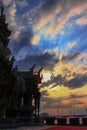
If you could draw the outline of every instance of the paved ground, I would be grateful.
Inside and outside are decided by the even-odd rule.
[[[52,126],[28,126],[30,127],[26,126],[24,127],[19,127],[15,129],[2,129],[5,130],[45,130],[49,128],[52,128]],[[1,129],[0,128],[0,130],[1,130]]]
[[[77,127],[72,126],[74,127],[70,126],[57,126],[59,127],[55,126],[30,126],[32,127],[28,126],[30,127],[20,127],[16,129],[3,129],[6,130],[87,130],[87,127],[82,127],[76,126]],[[1,130],[1,129],[0,128],[0,130]]]
[[[52,126],[33,126],[29,127],[21,127],[15,130],[44,130],[50,128],[52,128]]]
[[[74,127],[70,126],[60,126],[56,127],[52,128],[53,127],[45,129],[46,130],[87,130],[87,127],[81,127],[77,126],[79,127],[76,127],[72,126]]]

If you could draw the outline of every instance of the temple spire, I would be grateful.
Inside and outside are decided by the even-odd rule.
[[[2,5],[1,10],[1,16],[5,15],[4,14],[3,11],[4,13],[4,7]]]
[[[5,22],[6,18],[4,14],[4,8],[3,5],[0,9],[1,14],[0,15],[0,37],[2,41],[4,47],[7,47],[8,46],[11,34],[11,32],[8,28],[8,23]]]

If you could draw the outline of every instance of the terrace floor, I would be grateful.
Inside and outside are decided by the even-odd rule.
[[[26,126],[24,127],[20,127],[16,129],[3,129],[6,130],[87,130],[87,127],[79,126],[28,126],[30,127]]]
[[[75,126],[77,127],[73,126],[60,126],[56,127],[53,127],[45,129],[46,130],[87,130],[87,127],[83,127]]]

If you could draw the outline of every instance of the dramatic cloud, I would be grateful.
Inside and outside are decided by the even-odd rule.
[[[87,37],[87,0],[65,0],[51,0],[28,0],[30,1],[24,0],[0,0],[0,4],[5,6],[5,13],[7,17],[6,21],[9,23],[8,28],[13,31],[12,32],[9,48],[11,49],[12,55],[15,55],[16,59],[15,65],[16,64],[17,64],[19,68],[19,70],[28,70],[33,64],[37,64],[37,67],[35,71],[42,66],[43,68],[43,84],[41,85],[42,99],[42,106],[46,107],[50,106],[49,110],[55,112],[55,108],[58,102],[60,108],[66,107],[70,105],[70,102],[74,105],[76,106],[75,102],[78,104],[86,103],[87,93]],[[50,103],[55,101],[54,105]],[[72,93],[70,96],[70,92]]]
[[[38,13],[38,12],[40,9],[40,13],[37,15],[39,15],[39,18],[37,19],[36,20],[35,28],[34,29],[38,30],[43,29],[43,34],[45,29],[45,34],[46,32],[51,34],[52,35],[56,35],[65,25],[69,20],[71,18],[74,16],[76,16],[81,15],[86,9],[87,11],[87,7],[86,2],[85,0],[83,1],[78,0],[77,2],[69,0],[66,1],[66,5],[65,2],[63,0],[59,1],[55,1],[57,0],[51,1],[49,0],[44,2],[37,12]],[[36,14],[36,19],[37,17],[37,16]],[[43,28],[44,27],[46,28]]]
[[[77,60],[78,63],[78,60],[81,60],[81,58],[85,58],[86,56],[86,54],[82,54],[78,53],[70,56],[66,56],[64,57],[60,60],[58,62],[55,66],[53,70],[51,72],[51,79],[46,82],[44,82],[41,86],[41,91],[45,91],[46,92],[45,96],[49,98],[57,98],[61,97],[66,96],[66,99],[69,94],[70,96],[70,91],[74,92],[77,91],[79,93],[80,88],[82,88],[81,92],[83,90],[84,92],[83,86],[86,86],[87,84],[87,66],[77,65],[73,64],[72,61]],[[61,101],[63,100],[65,99],[61,99]],[[85,89],[87,88],[85,87],[84,87]],[[80,98],[79,96],[78,98]]]
[[[33,45],[37,44],[40,38],[38,35],[34,35],[32,38],[31,42]]]
[[[6,13],[8,17],[7,20],[10,26],[12,27],[16,26],[16,22],[15,17],[17,9],[16,6],[15,2],[10,2],[10,5],[12,6],[9,7],[7,12]]]
[[[20,69],[24,69],[27,68],[25,69],[30,68],[28,67],[32,65],[33,64],[37,64],[40,68],[42,66],[46,69],[52,70],[56,62],[57,63],[58,62],[58,58],[57,58],[55,53],[53,53],[45,52],[39,55],[27,55],[23,60],[19,60],[17,63]]]
[[[33,36],[33,32],[32,31],[28,32],[30,31],[26,32],[21,32],[19,36],[18,35],[18,39],[14,39],[16,40],[14,42],[16,43],[12,44],[12,46],[14,50],[14,54],[16,54],[23,48],[29,46],[31,47],[31,39]]]
[[[11,0],[3,0],[3,4],[7,6],[11,3]]]
[[[76,24],[81,25],[79,26],[87,25],[87,17],[82,17],[78,19],[77,18]]]

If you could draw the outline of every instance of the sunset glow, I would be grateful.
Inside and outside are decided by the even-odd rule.
[[[85,103],[87,106],[87,0],[66,0],[66,4],[64,0],[18,0],[14,0],[16,1],[11,0],[5,1],[7,0],[0,0],[0,4],[3,4],[6,9],[5,11],[7,16],[7,20],[9,24],[9,29],[11,29],[12,33],[10,42],[9,47],[12,53],[11,55],[16,57],[15,65],[18,65],[19,70],[28,71],[31,66],[36,65],[34,72],[37,72],[38,68],[43,67],[41,75],[43,75],[42,84],[39,85],[42,97],[41,98],[41,110],[44,112],[43,107],[47,108],[50,115],[52,111],[54,112],[58,103],[61,111],[61,107],[65,109],[66,113],[70,114],[69,107],[71,106],[76,108],[76,114],[87,114],[85,110],[84,105]],[[82,104],[82,110],[80,107]],[[68,109],[66,111],[67,105]],[[54,107],[53,105],[54,102]]]
[[[43,77],[42,82],[46,82],[50,80],[51,80],[51,76],[50,73],[43,73]]]

